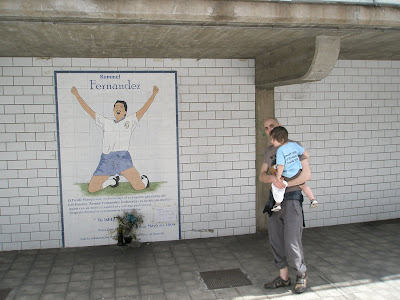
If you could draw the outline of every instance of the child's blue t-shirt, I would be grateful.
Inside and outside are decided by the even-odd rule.
[[[297,174],[300,169],[302,169],[302,166],[298,156],[304,153],[305,149],[296,143],[294,142],[289,142],[286,144],[281,146],[277,149],[276,158],[276,165],[284,165],[284,169],[282,175],[283,176],[290,178]]]

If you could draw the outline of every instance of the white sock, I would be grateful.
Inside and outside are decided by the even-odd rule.
[[[111,185],[115,184],[115,179],[114,181],[113,176],[110,176],[102,185],[103,189]]]
[[[141,178],[142,181],[146,188],[147,186],[148,188],[149,182],[149,180],[146,175],[142,175]]]

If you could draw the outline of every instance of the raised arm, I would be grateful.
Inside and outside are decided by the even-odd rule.
[[[141,118],[145,113],[148,109],[152,103],[155,97],[159,90],[157,86],[154,86],[153,88],[153,92],[151,96],[140,110],[136,112],[136,116],[139,121]]]
[[[75,96],[82,107],[94,120],[95,118],[95,113],[87,104],[81,97],[78,92],[77,88],[74,85],[71,89],[71,93]]]

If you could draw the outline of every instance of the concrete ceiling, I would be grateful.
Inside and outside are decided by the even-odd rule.
[[[0,5],[0,56],[34,57],[103,57],[140,58],[144,57],[157,58],[254,58],[265,53],[322,35],[329,36],[340,36],[341,42],[339,59],[380,60],[400,60],[400,7],[364,5],[314,4],[263,1],[143,0],[89,0],[85,1],[77,0],[62,1],[46,0],[1,0]]]

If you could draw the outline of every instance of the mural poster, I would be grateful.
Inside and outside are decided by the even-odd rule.
[[[133,209],[143,216],[143,222],[137,231],[137,237],[140,242],[175,240],[180,238],[177,120],[177,91],[176,72],[114,72],[86,71],[79,72],[55,71],[55,80],[60,170],[60,190],[62,210],[63,242],[65,247],[74,247],[116,244],[118,222],[115,217]]]

